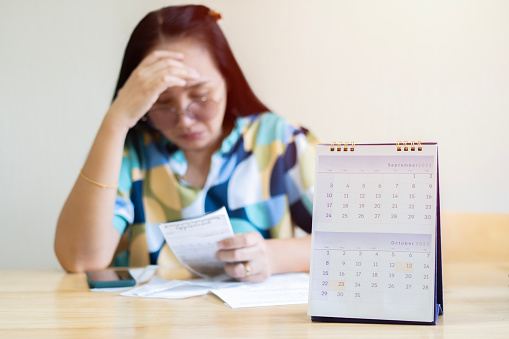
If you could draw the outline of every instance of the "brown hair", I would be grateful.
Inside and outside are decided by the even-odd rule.
[[[163,8],[149,13],[140,21],[133,31],[126,48],[113,100],[114,99],[133,71],[146,55],[150,51],[159,44],[169,39],[189,37],[196,38],[208,48],[219,70],[226,81],[228,91],[225,118],[231,122],[236,117],[249,115],[267,111],[267,107],[259,100],[250,87],[233,55],[229,45],[217,22],[221,18],[220,14],[204,6],[198,5],[189,5],[187,6],[175,6]],[[141,120],[137,125],[143,124]]]

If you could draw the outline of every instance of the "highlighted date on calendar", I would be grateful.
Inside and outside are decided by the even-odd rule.
[[[344,302],[367,303],[376,304],[391,301],[401,303],[418,304],[427,299],[433,291],[434,261],[431,255],[433,250],[431,234],[371,233],[349,232],[327,232],[315,231],[312,268],[313,272],[312,289],[312,299],[334,302]]]

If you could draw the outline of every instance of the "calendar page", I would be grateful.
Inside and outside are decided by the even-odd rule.
[[[317,153],[313,218],[312,245],[308,314],[315,320],[324,317],[339,318],[345,321],[356,319],[363,320],[432,323],[436,319],[437,291],[436,281],[438,196],[437,144],[420,144],[416,146],[388,144],[366,145],[338,145],[322,144],[317,146]]]

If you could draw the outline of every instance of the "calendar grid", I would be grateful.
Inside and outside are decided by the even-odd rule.
[[[395,180],[396,175],[390,174],[386,175],[367,173],[349,173],[341,174],[328,172],[322,174],[316,184],[317,206],[314,217],[317,222],[328,223],[385,224],[427,225],[432,218],[432,214],[436,188],[433,182],[433,175],[428,173],[399,174]]]
[[[434,312],[436,267],[435,236],[437,217],[438,184],[435,146],[424,145],[422,152],[402,154],[390,145],[355,145],[355,150],[344,152],[331,151],[327,144],[317,148],[317,162],[313,210],[313,228],[309,311],[311,315],[350,318],[412,320],[431,321]]]
[[[431,234],[369,234],[370,239],[366,242],[366,235],[361,233],[321,232],[316,232],[313,265],[312,293],[315,300],[322,300],[342,302],[377,303],[414,294],[418,297],[403,299],[405,304],[412,305],[420,303],[429,295],[432,264],[431,259]],[[364,242],[369,243],[368,248],[359,246]]]

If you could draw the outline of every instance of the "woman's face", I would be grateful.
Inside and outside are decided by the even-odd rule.
[[[172,142],[185,152],[205,151],[212,152],[219,148],[223,137],[223,123],[226,105],[226,82],[216,65],[208,49],[201,43],[194,39],[184,38],[159,45],[154,49],[161,50],[168,50],[182,53],[184,57],[183,61],[185,65],[196,70],[199,75],[198,79],[188,80],[184,87],[171,87],[161,94],[151,110],[163,112],[172,116],[172,123],[160,124],[156,118],[151,119],[153,126]],[[195,112],[199,112],[193,117],[184,113],[189,106]],[[168,108],[173,108],[178,114],[168,112]]]

